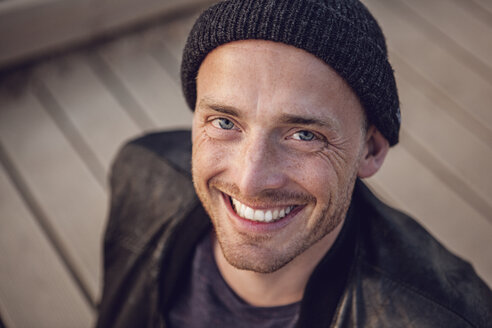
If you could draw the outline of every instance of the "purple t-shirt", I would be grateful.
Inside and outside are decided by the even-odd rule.
[[[237,295],[225,282],[215,262],[210,234],[206,234],[196,247],[193,259],[191,273],[188,283],[178,298],[168,314],[167,324],[172,328],[195,328],[224,327],[247,328],[251,327],[260,328],[293,328],[297,322],[300,306],[300,302],[283,306],[269,307],[256,307],[248,304]]]

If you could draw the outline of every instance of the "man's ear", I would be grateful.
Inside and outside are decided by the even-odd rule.
[[[389,149],[389,144],[388,140],[384,137],[374,125],[371,125],[368,130],[366,135],[364,148],[363,153],[360,159],[358,174],[358,178],[367,178],[375,174],[383,164],[384,160]]]

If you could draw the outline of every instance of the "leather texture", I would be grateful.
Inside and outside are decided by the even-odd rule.
[[[488,286],[477,276],[471,265],[449,252],[413,219],[379,201],[361,181],[357,181],[351,206],[356,212],[357,219],[352,238],[354,247],[345,253],[349,274],[335,284],[342,292],[334,314],[327,314],[326,296],[334,287],[329,268],[320,263],[309,280],[301,306],[298,327],[492,327],[492,293]],[[104,284],[97,327],[166,327],[166,314],[179,292],[189,271],[195,243],[211,228],[210,221],[195,194],[191,179],[191,136],[189,130],[149,134],[130,142],[122,148],[113,164],[110,181],[111,187],[111,207],[104,242]]]

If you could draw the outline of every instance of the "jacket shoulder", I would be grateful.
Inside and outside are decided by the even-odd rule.
[[[132,140],[125,144],[120,152],[120,155],[127,152],[132,152],[132,149],[139,148],[147,151],[157,157],[168,162],[171,165],[180,172],[186,175],[191,175],[191,132],[188,130],[175,130],[173,131],[167,131],[151,133],[144,135]],[[119,157],[118,155],[115,164],[118,162]]]
[[[399,287],[391,291],[402,290],[407,297],[403,305],[410,306],[412,297],[416,304],[430,301],[441,314],[447,313],[451,317],[459,318],[473,327],[484,327],[492,321],[492,293],[488,286],[480,279],[470,264],[449,251],[416,221],[407,215],[386,205],[374,196],[366,186],[360,184],[358,188],[359,196],[368,215],[361,222],[361,233],[362,237],[361,254],[367,270],[372,271],[372,278],[375,274]]]
[[[160,320],[159,299],[158,289],[161,284],[158,274],[161,270],[163,255],[176,228],[193,211],[197,208],[198,202],[191,180],[190,168],[191,136],[190,131],[174,131],[148,134],[130,141],[123,146],[113,162],[110,178],[111,199],[109,216],[104,239],[104,284],[98,321],[99,327],[139,326],[151,321]]]
[[[133,247],[140,246],[143,241],[141,233],[160,225],[196,199],[192,184],[190,171],[191,165],[191,136],[189,131],[171,131],[148,134],[130,141],[123,146],[117,155],[111,168],[110,179],[111,200],[108,226],[106,230],[106,237],[116,237],[113,233],[120,234],[125,234],[126,243],[133,241]],[[129,238],[138,232],[141,232],[133,238]]]

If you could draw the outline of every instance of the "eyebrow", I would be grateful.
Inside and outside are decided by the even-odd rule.
[[[196,107],[210,109],[217,112],[229,115],[235,117],[240,118],[241,116],[240,112],[234,107],[220,104],[205,98],[200,100],[198,106]]]
[[[326,119],[328,120],[312,117],[301,116],[289,114],[283,114],[281,120],[282,123],[289,124],[297,124],[309,126],[317,126],[322,128],[326,128],[335,129],[338,125],[335,121],[331,119]]]

